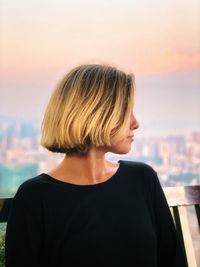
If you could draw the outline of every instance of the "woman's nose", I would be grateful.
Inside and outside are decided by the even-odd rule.
[[[138,129],[139,128],[139,124],[135,116],[132,114],[131,124],[131,128],[134,129]]]

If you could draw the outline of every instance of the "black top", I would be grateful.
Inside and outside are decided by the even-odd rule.
[[[7,226],[6,239],[6,267],[86,267],[90,266],[95,267],[113,266],[130,267],[186,267],[183,255],[175,229],[172,217],[156,173],[149,165],[142,163],[120,160],[120,165],[116,173],[106,181],[91,185],[78,185],[60,181],[48,175],[43,173],[24,182],[19,188],[14,198]]]

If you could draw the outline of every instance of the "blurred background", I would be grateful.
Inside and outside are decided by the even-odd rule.
[[[140,127],[135,134],[135,139],[130,152],[126,155],[109,154],[106,156],[114,161],[125,158],[129,160],[143,161],[152,165],[158,173],[160,182],[165,186],[200,184],[200,30],[200,0],[172,0],[162,1],[154,0],[150,1],[146,0],[135,1],[127,0],[103,0],[99,1],[85,0],[68,1],[64,0],[40,0],[20,1],[0,0],[0,69],[1,73],[0,96],[0,197],[6,197],[13,196],[21,182],[42,172],[46,172],[55,166],[61,159],[62,155],[49,153],[39,145],[41,123],[44,111],[50,96],[57,83],[68,70],[77,65],[85,63],[99,63],[110,64],[135,74],[136,87],[134,113],[140,123]]]

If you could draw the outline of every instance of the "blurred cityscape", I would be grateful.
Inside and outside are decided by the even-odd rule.
[[[39,145],[40,131],[37,124],[35,125],[31,123],[7,120],[0,120],[0,197],[9,197],[14,195],[17,189],[22,182],[43,172],[46,172],[54,167],[62,159],[63,155],[49,152]],[[120,155],[109,153],[105,156],[111,160],[116,161],[120,159],[124,159],[134,161],[143,161],[152,166],[157,172],[162,186],[193,185],[200,184],[200,131],[192,132],[190,136],[179,135],[143,138],[137,137],[130,152],[125,155]]]

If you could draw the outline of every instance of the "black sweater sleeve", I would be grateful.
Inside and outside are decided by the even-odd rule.
[[[162,188],[161,186],[156,172],[153,169],[154,175],[152,189],[153,207],[155,215],[156,232],[157,236],[158,254],[158,267],[187,267],[185,260],[183,252],[177,232],[175,226],[168,204]]]
[[[6,234],[5,258],[6,262],[6,267],[37,267],[41,266],[40,255],[42,248],[42,226],[40,209],[38,203],[38,198],[37,193],[33,190],[29,190],[26,186],[25,184],[19,188],[13,200],[13,202],[8,220]]]

